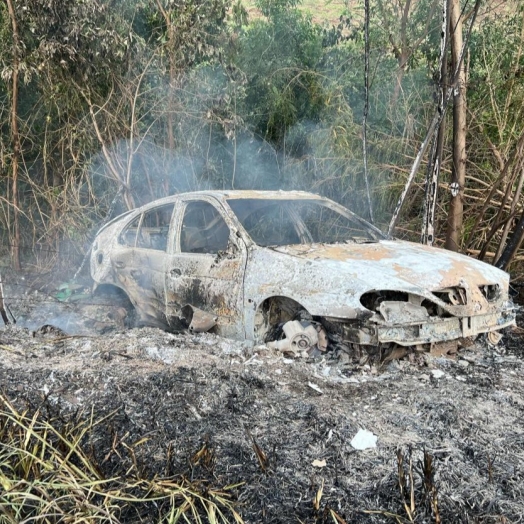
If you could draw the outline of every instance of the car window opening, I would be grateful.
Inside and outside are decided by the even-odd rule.
[[[256,244],[263,247],[299,244],[322,243],[332,244],[341,243],[360,243],[376,240],[376,236],[360,222],[336,211],[327,206],[322,202],[313,200],[278,200],[256,199],[229,199],[228,203],[246,231]]]
[[[134,219],[122,233],[119,239],[119,243],[127,247],[133,247],[163,251],[167,250],[168,237],[172,213],[174,208],[174,204],[168,204],[163,206],[157,207],[146,211]]]
[[[192,201],[187,203],[184,213],[182,225],[180,244],[181,252],[189,253],[212,254],[227,250],[230,233],[229,228],[217,209],[212,205],[204,201]]]

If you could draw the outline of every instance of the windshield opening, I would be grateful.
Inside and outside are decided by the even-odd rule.
[[[329,207],[324,201],[308,200],[278,200],[256,199],[228,199],[228,203],[246,231],[255,243],[263,247],[316,243],[326,243],[330,244],[351,242],[356,243],[368,242],[378,239],[375,232],[357,219],[343,214]]]

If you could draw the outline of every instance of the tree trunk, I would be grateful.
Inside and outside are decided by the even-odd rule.
[[[174,124],[175,98],[174,94],[177,78],[176,49],[176,36],[175,31],[169,10],[169,8],[164,8],[160,0],[155,1],[164,19],[167,30],[167,48],[169,64],[169,81],[168,100],[167,123],[167,132],[168,142],[167,146],[171,155],[175,150],[176,144],[174,130]],[[168,177],[165,177],[163,185],[165,197],[169,194],[169,182]]]
[[[451,43],[453,70],[456,70],[458,65],[458,74],[455,86],[454,95],[453,120],[453,171],[451,187],[452,195],[448,217],[448,223],[445,247],[450,250],[459,251],[463,220],[464,189],[466,178],[466,80],[464,63],[460,62],[463,45],[461,8],[459,0],[452,0],[450,9]]]
[[[12,186],[11,195],[13,210],[13,232],[10,236],[12,265],[15,270],[20,270],[20,255],[19,251],[20,243],[19,213],[18,190],[18,178],[20,147],[20,138],[18,130],[18,86],[19,64],[19,36],[13,0],[7,0],[7,5],[13,33],[12,70],[11,85],[12,83],[11,96],[11,140],[13,152],[12,157],[12,177],[11,182]]]

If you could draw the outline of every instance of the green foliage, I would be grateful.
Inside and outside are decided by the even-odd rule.
[[[514,138],[514,133],[520,132],[524,103],[524,51],[522,38],[523,34],[523,14],[518,12],[510,15],[503,14],[482,22],[472,38],[470,66],[471,70],[468,97],[473,104],[482,106],[482,111],[476,112],[476,118],[483,126],[484,131],[489,138],[496,143]]]
[[[244,108],[246,119],[253,127],[255,132],[271,142],[281,144],[287,130],[301,120],[317,120],[324,105],[324,97],[317,67],[322,55],[322,33],[319,27],[312,22],[311,18],[294,8],[295,2],[280,1],[276,2],[260,2],[259,6],[268,18],[255,20],[240,36],[239,51],[236,61],[240,69],[245,73],[247,81]]]
[[[275,20],[284,15],[290,10],[296,10],[297,6],[300,4],[300,0],[255,0],[255,4],[262,13],[265,16],[269,19]]]
[[[372,4],[371,15],[372,19],[370,35],[373,47],[382,49],[395,59],[402,68],[404,59],[408,68],[412,68],[438,62],[440,47],[441,13],[441,0],[413,0],[409,3],[395,2],[388,0],[375,0]]]
[[[66,282],[59,285],[56,292],[54,296],[57,300],[64,302],[73,302],[80,301],[85,299],[89,299],[91,296],[88,289],[86,293],[85,286],[78,284],[74,282]]]
[[[149,29],[149,35],[150,43],[158,45],[162,48],[168,59],[175,65],[178,70],[183,70],[206,59],[219,56],[222,36],[227,32],[227,13],[231,4],[230,0],[195,0],[169,1],[161,0],[162,10],[159,10],[156,2],[150,1],[146,11]]]

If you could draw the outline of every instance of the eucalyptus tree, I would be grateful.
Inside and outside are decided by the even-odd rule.
[[[130,48],[129,33],[119,21],[121,13],[112,5],[104,4],[91,0],[80,2],[73,0],[11,0],[8,5],[11,24],[3,27],[0,43],[2,70],[1,92],[9,95],[7,99],[11,114],[11,132],[13,148],[3,147],[3,151],[12,151],[4,158],[12,189],[2,203],[6,227],[15,228],[10,240],[17,249],[21,243],[30,244],[53,241],[46,250],[58,250],[62,233],[74,229],[66,222],[74,199],[78,194],[77,179],[85,169],[85,161],[90,155],[94,144],[85,127],[86,105],[76,86],[99,92],[109,91],[111,76],[125,68]],[[18,239],[17,229],[24,231],[24,239]],[[18,267],[17,254],[13,253],[13,266]],[[14,208],[14,215],[11,220],[8,211]],[[18,217],[22,222],[23,228],[18,225]],[[2,142],[6,135],[2,132]]]

